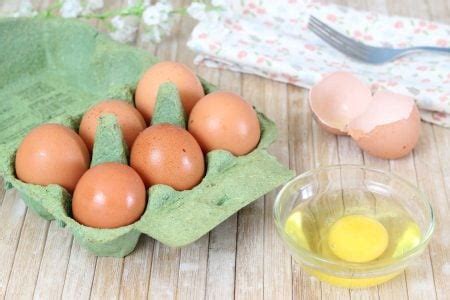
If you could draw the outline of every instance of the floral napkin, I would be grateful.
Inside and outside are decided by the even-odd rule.
[[[339,70],[351,71],[367,82],[384,87],[392,91],[414,97],[421,111],[422,119],[443,126],[450,127],[450,55],[423,53],[408,56],[384,65],[371,65],[354,61],[332,48],[307,29],[309,15],[313,15],[338,30],[354,38],[376,46],[404,47],[422,45],[450,47],[450,26],[429,21],[360,11],[346,7],[307,0],[269,0],[251,1],[231,0],[228,7],[222,13],[204,17],[195,28],[188,43],[189,47],[198,53],[195,62],[212,67],[225,68],[241,72],[250,73],[299,86],[309,88],[328,73]]]

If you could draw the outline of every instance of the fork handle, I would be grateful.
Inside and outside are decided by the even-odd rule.
[[[439,47],[425,46],[421,46],[417,47],[413,47],[408,50],[419,51],[419,50],[426,51],[439,52],[446,53],[450,53],[450,48]]]

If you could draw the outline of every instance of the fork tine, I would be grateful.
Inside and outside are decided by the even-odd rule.
[[[336,39],[328,33],[322,30],[323,29],[314,24],[310,23],[309,25],[308,23],[308,28],[321,38],[323,40],[339,51],[349,56],[360,60],[364,60],[365,59],[365,55],[361,52],[356,50],[355,48],[349,47],[349,45],[344,43],[343,41]]]
[[[339,32],[320,20],[313,16],[310,16],[310,22],[313,23],[319,27],[324,31],[328,33],[333,36],[333,37],[354,48],[358,48],[362,51],[366,52],[370,51],[370,46],[368,46],[360,42],[348,37],[345,35]]]

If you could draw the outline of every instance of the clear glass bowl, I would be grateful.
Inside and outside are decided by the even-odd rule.
[[[353,288],[373,286],[389,280],[400,274],[426,247],[434,230],[435,222],[432,208],[426,196],[413,185],[399,177],[387,172],[356,165],[339,165],[315,169],[304,173],[296,177],[286,184],[279,193],[274,204],[273,212],[277,231],[294,258],[307,272],[323,281],[339,286]],[[358,210],[366,211],[368,207],[381,211],[385,209],[388,213],[391,205],[399,208],[407,213],[420,229],[421,234],[419,242],[396,258],[377,260],[367,263],[355,263],[347,262],[337,259],[331,259],[301,246],[290,236],[285,232],[284,227],[289,214],[300,205],[307,205],[309,210],[317,213],[326,212],[327,216],[337,217],[352,214],[358,214]],[[395,228],[397,219],[393,218],[393,223],[389,225]]]

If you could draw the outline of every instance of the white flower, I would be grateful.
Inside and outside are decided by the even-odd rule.
[[[141,36],[142,41],[147,42],[153,42],[157,43],[161,42],[161,38],[162,36],[161,32],[157,26],[152,26],[146,29],[146,30]]]
[[[155,25],[159,23],[159,12],[153,8],[155,7],[153,6],[151,6],[146,9],[145,10],[143,14],[143,20],[145,24],[150,25]]]
[[[166,35],[169,35],[172,29],[173,25],[173,24],[172,20],[168,20],[166,21],[159,24],[158,23],[158,28],[159,26],[161,32]]]
[[[32,17],[36,15],[37,15],[37,13],[33,8],[33,6],[30,0],[24,0],[22,1],[21,2],[18,11],[15,12],[10,16],[15,17]]]
[[[170,12],[172,11],[172,7],[169,2],[162,1],[161,2],[157,2],[155,5],[149,6],[144,10],[143,16],[143,20],[146,25],[156,25],[169,19],[170,17]]]
[[[211,2],[212,6],[224,8],[225,9],[229,4],[229,2],[227,6],[227,1],[225,0],[212,0]]]
[[[111,19],[111,25],[113,26],[114,30],[108,34],[115,40],[124,43],[134,42],[138,27],[138,23],[135,18],[131,17],[126,17],[116,16]]]
[[[198,2],[192,2],[191,4],[187,9],[188,14],[195,19],[199,21],[207,20],[211,23],[217,22],[224,16],[226,16],[227,10],[228,12],[226,1],[220,0],[214,0],[211,2],[212,6],[208,6],[204,3]]]
[[[142,0],[127,0],[127,6],[130,7],[135,6],[141,3]],[[142,4],[144,7],[144,8],[150,5],[150,0],[144,0],[142,3]]]
[[[83,9],[79,0],[62,0],[63,5],[62,6],[60,10],[60,13],[63,18],[75,18],[79,16],[82,13]]]
[[[83,15],[86,15],[98,10],[102,9],[104,5],[104,1],[102,0],[87,0],[85,4],[85,6],[83,10]]]
[[[206,10],[206,6],[204,3],[196,2],[192,2],[190,6],[187,9],[187,13],[193,18],[200,21],[204,19],[206,19],[207,15]]]
[[[154,5],[160,12],[161,21],[164,21],[169,19],[170,18],[170,14],[173,9],[172,5],[167,1],[159,1]]]

